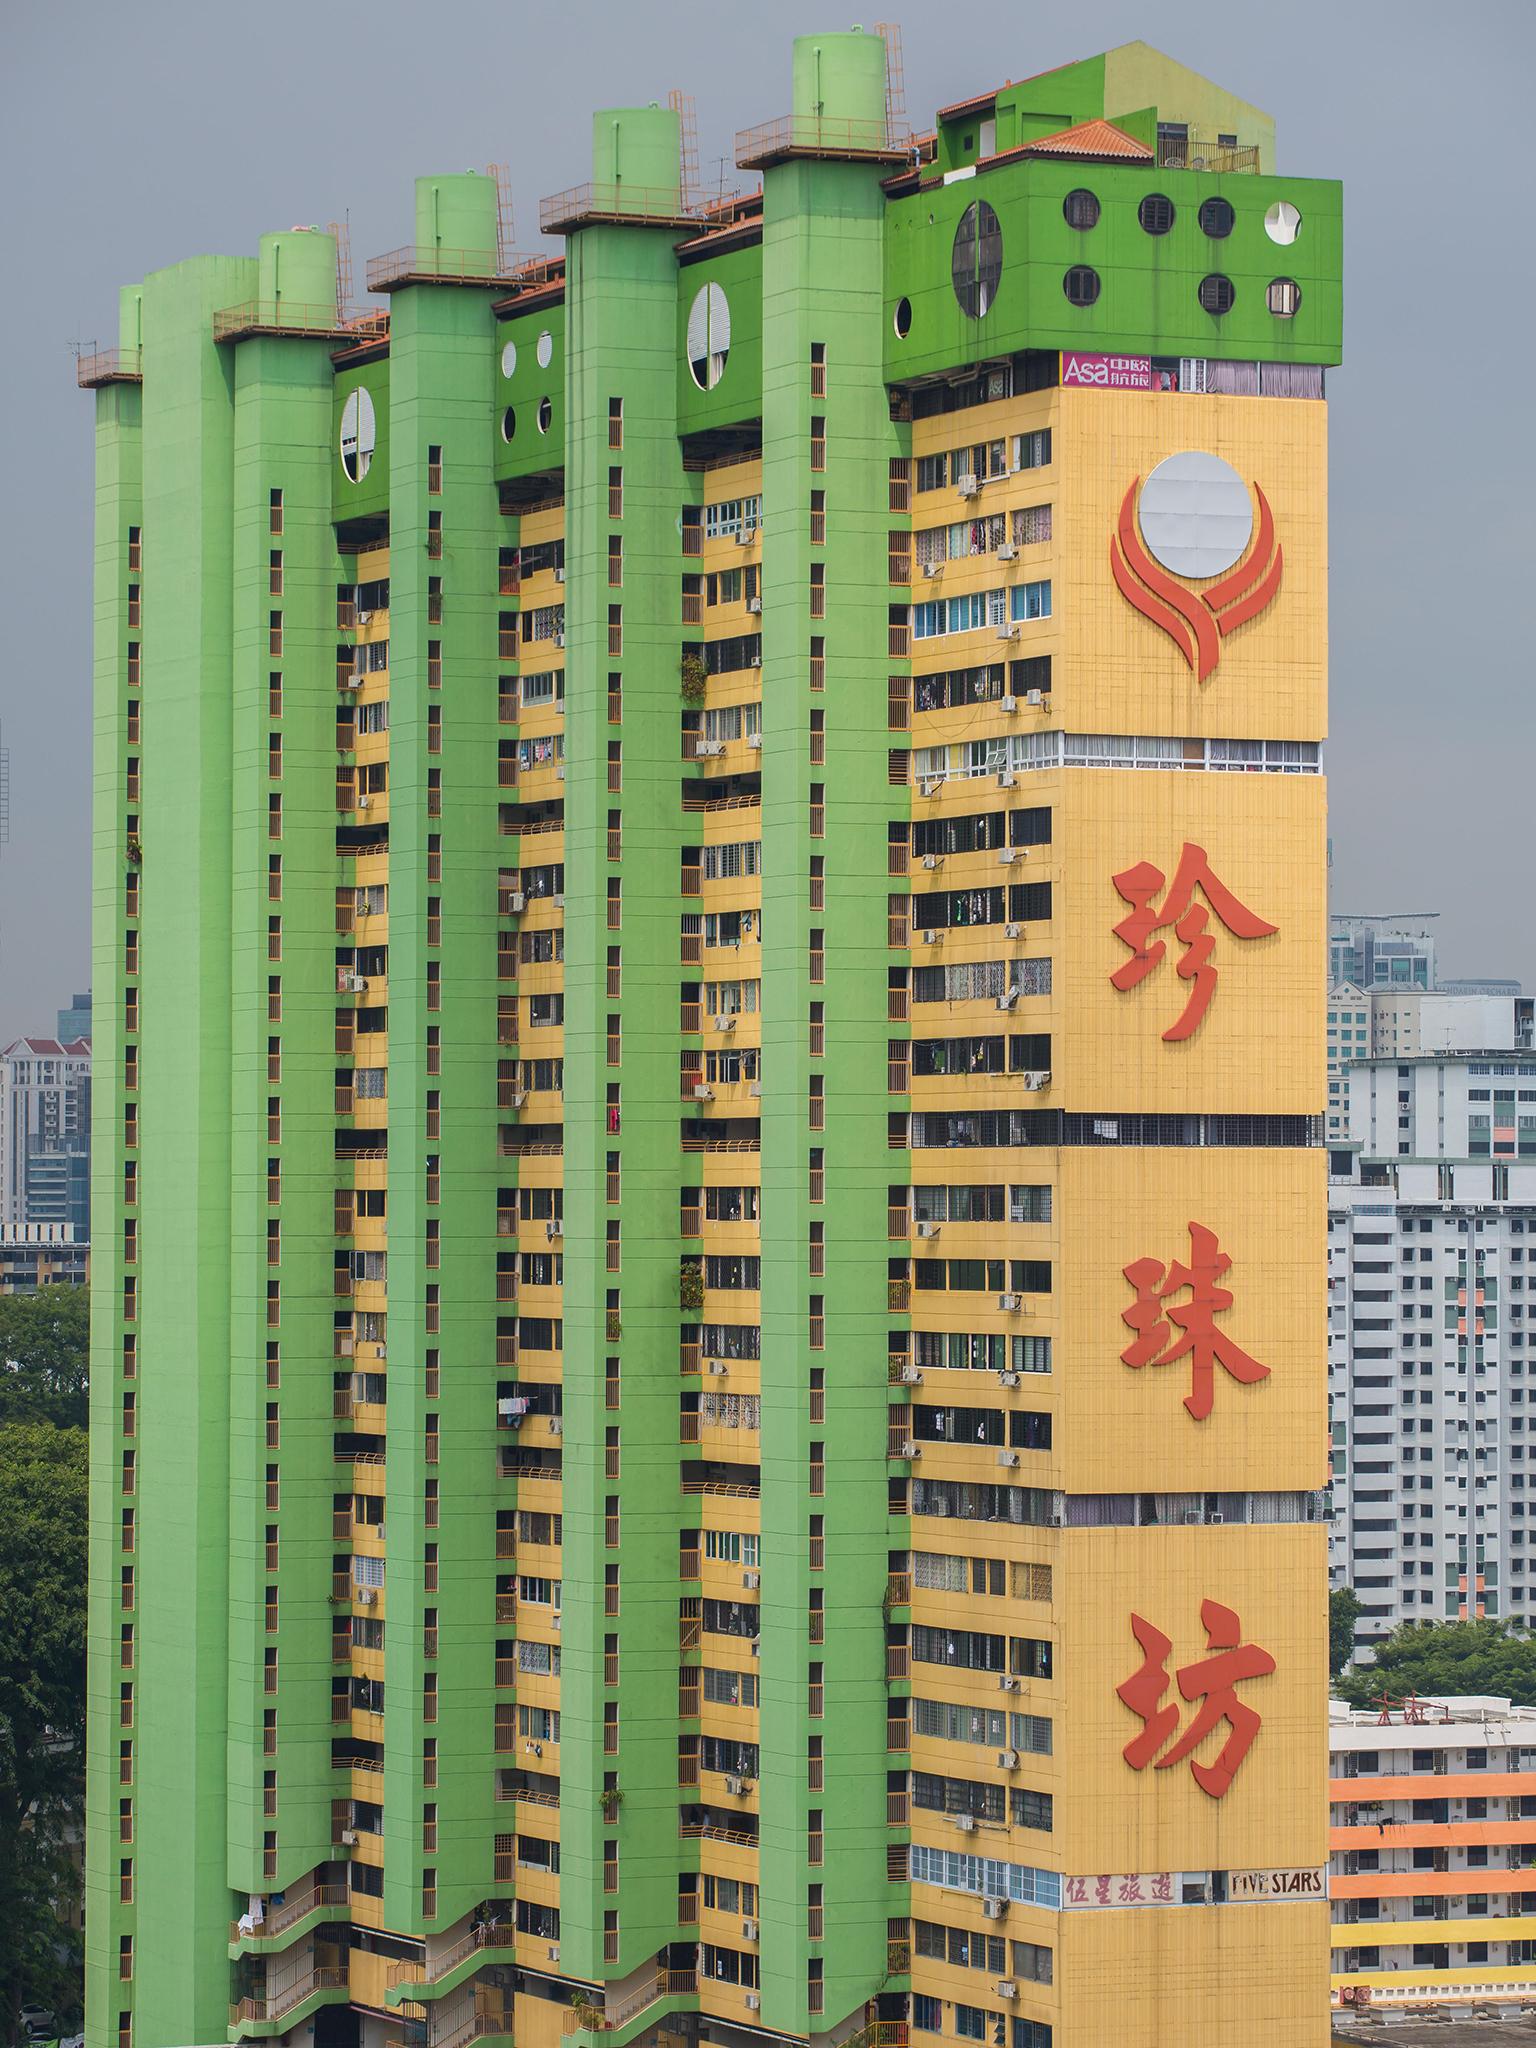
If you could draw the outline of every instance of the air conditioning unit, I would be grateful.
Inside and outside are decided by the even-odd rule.
[[[938,776],[933,778],[926,778],[921,781],[920,788],[921,793],[924,798],[931,798],[937,795],[942,786],[943,778]]]
[[[566,643],[566,636],[563,631],[554,634],[554,643],[556,647],[564,649]]]
[[[997,627],[996,636],[999,640],[1009,641],[1019,638],[1019,629],[1016,623],[1009,622]]]
[[[942,1226],[938,1223],[926,1220],[921,1220],[916,1223],[916,1235],[922,1239],[932,1239],[939,1235]]]
[[[743,1587],[749,1590],[757,1589],[760,1585],[760,1572],[756,1570],[743,1571],[742,1579]]]
[[[563,891],[555,891],[552,895],[552,900],[554,908],[563,908],[565,904],[565,896]]]
[[[760,2010],[761,2000],[759,1993],[748,1991],[744,1997],[744,2007],[750,2011]]]
[[[341,1830],[340,1839],[341,1845],[351,1847],[357,1844],[357,1830],[350,1828]]]
[[[711,1101],[715,1098],[713,1089],[706,1084],[696,1083],[693,1089],[694,1100],[704,1102]]]
[[[923,1373],[922,1369],[910,1363],[902,1365],[900,1372],[901,1383],[908,1385],[921,1385],[923,1381]]]
[[[559,1415],[552,1415],[548,1418],[549,1430],[551,1435],[559,1436],[563,1434],[563,1417]],[[556,1616],[556,1626],[560,1618]]]
[[[1203,1516],[1197,1511],[1184,1512],[1181,1518],[1184,1525],[1189,1526],[1197,1526],[1202,1524]]]
[[[1001,561],[1010,561],[1017,558],[1018,550],[1016,546],[1010,543],[1005,543],[996,550],[997,558]]]
[[[360,672],[352,671],[340,679],[340,687],[345,690],[357,690],[364,686],[364,677]]]
[[[1051,1070],[1027,1070],[1023,1076],[1023,1084],[1026,1090],[1038,1091],[1048,1086],[1051,1078]]]
[[[1004,929],[1006,938],[1012,940],[1020,939],[1023,934],[1023,927],[1018,923],[1008,923]]]
[[[760,1653],[761,1636],[754,1636],[750,1641],[749,1647],[750,1653],[753,1657],[758,1657]]]
[[[968,1814],[958,1814],[951,1817],[956,1828],[962,1832],[971,1832],[975,1830],[976,1824],[975,1818]]]
[[[747,600],[747,609],[749,614],[758,615],[762,613],[762,599],[758,597],[752,597]]]
[[[356,973],[348,973],[341,978],[343,987],[347,992],[358,993],[366,992],[366,978]]]
[[[941,568],[941,564],[933,562],[922,564],[922,573],[925,579],[932,579],[938,576]]]
[[[514,1088],[510,1093],[510,1103],[513,1108],[521,1108],[526,1101],[527,1091],[522,1088]]]
[[[1003,713],[1011,715],[1016,713],[1018,709],[1018,701],[1015,695],[1010,694],[1002,697],[1000,701],[1000,708]]]
[[[1020,1680],[1016,1677],[1009,1675],[999,1676],[998,1684],[1000,1690],[1015,1692],[1021,1690]]]
[[[1007,1313],[1019,1313],[1022,1308],[1022,1297],[1015,1293],[1003,1293],[997,1297],[997,1306],[999,1311]]]
[[[707,1366],[707,1372],[713,1376],[727,1376],[729,1369],[728,1362],[723,1360],[709,1360]]]
[[[997,787],[1004,789],[1009,789],[1015,786],[1016,778],[1013,772],[1005,769],[999,772],[997,778]]]
[[[1017,1467],[1020,1462],[1019,1452],[1013,1450],[1002,1449],[997,1452],[996,1462],[998,1466],[1009,1468]]]
[[[982,1898],[983,1916],[990,1920],[1002,1920],[1008,1915],[1009,1902],[1006,1897],[996,1896],[986,1896]]]
[[[727,1793],[733,1796],[742,1796],[746,1791],[746,1780],[738,1775],[731,1774],[725,1777],[725,1788]]]
[[[928,854],[922,857],[922,864],[925,870],[935,870],[941,866],[945,857],[942,855]]]
[[[752,545],[755,539],[755,528],[744,526],[738,530],[736,537],[738,546],[747,547]]]
[[[958,495],[964,498],[971,498],[977,495],[979,488],[979,479],[973,475],[961,477],[958,481],[957,486]]]
[[[735,1015],[723,1014],[715,1014],[713,1021],[714,1029],[718,1032],[727,1032],[734,1029],[737,1021]]]
[[[358,795],[356,802],[356,808],[360,811],[369,809],[371,804],[371,796],[365,792]]]
[[[944,935],[942,931],[935,929],[931,929],[924,932],[923,937],[925,944],[933,945],[941,943]]]
[[[558,1945],[549,1945],[547,1948],[547,1960],[553,1963],[557,1963],[560,1958],[560,1949]]]
[[[1041,689],[1036,688],[1026,691],[1026,704],[1032,708],[1043,708],[1046,701],[1045,692]]]
[[[1006,1749],[998,1753],[997,1763],[999,1768],[1008,1771],[1018,1769],[1020,1762],[1020,1756],[1018,1751],[1013,1749]]]
[[[566,577],[566,572],[564,566],[557,566],[554,571],[555,579],[557,583],[564,584]]]
[[[998,1376],[999,1384],[1005,1388],[1013,1388],[1019,1385],[1021,1376],[1017,1371],[1005,1369],[999,1371]]]
[[[695,757],[700,759],[717,757],[723,755],[725,748],[725,743],[721,741],[712,741],[702,740],[695,743]]]
[[[915,1439],[909,1438],[903,1441],[900,1454],[904,1459],[913,1460],[921,1458],[921,1446]]]
[[[1010,847],[1003,847],[998,850],[998,864],[1011,865],[1022,857],[1021,850]]]
[[[746,744],[749,749],[758,750],[762,749],[763,741],[761,733],[748,734]]]
[[[368,609],[359,609],[356,616],[358,626],[365,626],[371,622],[373,617],[373,611]]]
[[[762,665],[762,657],[760,652],[749,657],[748,664],[749,668],[760,669]]]
[[[510,891],[508,898],[508,914],[515,915],[521,914],[525,908],[526,898],[524,891]]]
[[[761,1097],[761,1082],[755,1079],[749,1082],[749,1095],[755,1097]]]
[[[546,1220],[545,1229],[547,1240],[552,1241],[563,1234],[563,1225],[561,1220]]]
[[[1203,1517],[1207,1526],[1224,1524],[1225,1519],[1224,1515],[1219,1513],[1211,1513]]]
[[[754,1919],[745,1919],[742,1923],[742,1934],[744,1939],[755,1942],[759,1939],[759,1923]]]
[[[996,1994],[1005,2001],[1010,2001],[1017,1998],[1017,1988],[1015,1982],[1008,1980],[1000,1980],[995,1985]]]
[[[366,1587],[358,1590],[355,1597],[358,1605],[369,1606],[377,1604],[377,1589]]]

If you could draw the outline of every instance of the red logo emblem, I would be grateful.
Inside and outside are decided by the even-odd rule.
[[[1222,638],[1264,611],[1278,592],[1283,574],[1283,550],[1276,541],[1272,508],[1257,481],[1250,487],[1219,457],[1194,452],[1167,457],[1143,482],[1135,478],[1125,493],[1110,544],[1110,563],[1115,582],[1128,603],[1172,640],[1202,684],[1220,664]]]

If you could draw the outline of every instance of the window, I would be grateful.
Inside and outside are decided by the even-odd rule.
[[[1063,290],[1070,304],[1079,307],[1087,307],[1093,305],[1100,295],[1101,281],[1097,272],[1089,266],[1076,265],[1068,269],[1063,280]]]
[[[1200,227],[1207,236],[1213,239],[1222,239],[1230,234],[1235,222],[1235,212],[1229,201],[1222,197],[1213,195],[1202,202],[1198,215]]]
[[[975,320],[984,317],[992,305],[1000,282],[1002,262],[1002,236],[998,217],[988,202],[980,200],[967,205],[957,228],[952,249],[952,284],[962,311]]]
[[[1273,315],[1284,318],[1294,317],[1302,301],[1301,289],[1295,280],[1288,278],[1277,278],[1268,285],[1266,292],[1266,302],[1269,312]]]
[[[1235,288],[1230,279],[1220,273],[1212,273],[1202,280],[1197,293],[1199,303],[1203,310],[1213,315],[1223,315],[1230,310],[1235,300]]]
[[[1094,193],[1081,187],[1068,193],[1063,203],[1063,216],[1069,226],[1080,231],[1090,230],[1097,225],[1101,213],[1100,203]]]
[[[1172,201],[1164,194],[1148,194],[1142,199],[1138,208],[1138,220],[1144,231],[1150,235],[1161,236],[1170,232],[1175,220],[1175,209]]]

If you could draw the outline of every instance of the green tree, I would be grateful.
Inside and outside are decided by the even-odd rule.
[[[1368,1706],[1384,1689],[1396,1700],[1413,1691],[1422,1696],[1487,1695],[1506,1697],[1517,1704],[1536,1705],[1536,1641],[1519,1621],[1486,1619],[1464,1621],[1403,1623],[1378,1646],[1374,1663],[1346,1673],[1336,1684],[1336,1693],[1357,1707]]]
[[[1353,1656],[1355,1624],[1363,1605],[1351,1587],[1331,1588],[1329,1599],[1330,1673],[1336,1678],[1345,1671]]]
[[[82,1811],[86,1670],[86,1572],[87,1450],[84,1430],[15,1421],[0,1428],[0,2040],[15,2041],[19,2007],[29,2001],[48,2005],[62,2018],[78,2010],[80,1970],[77,1942],[60,1921],[59,1908],[79,1896],[78,1852]]]
[[[88,1417],[89,1296],[86,1287],[47,1286],[31,1294],[0,1295],[0,1423],[46,1421],[60,1426],[85,1427]]]

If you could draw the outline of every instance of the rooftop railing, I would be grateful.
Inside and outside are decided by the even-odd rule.
[[[113,382],[142,382],[142,348],[112,348],[76,356],[77,384],[78,388],[93,388]]]
[[[369,291],[383,291],[401,283],[418,282],[505,286],[513,280],[514,266],[504,263],[497,250],[451,248],[435,245],[409,245],[367,260],[366,281]]]
[[[1156,148],[1157,167],[1218,172],[1257,173],[1260,168],[1258,147],[1249,145],[1241,146],[1193,136],[1181,138],[1158,136]]]
[[[212,336],[217,343],[254,335],[265,335],[349,339],[359,341],[383,337],[388,331],[388,314],[382,311],[353,317],[342,317],[333,302],[317,305],[281,300],[254,300],[214,311]]]
[[[656,222],[684,226],[703,218],[707,210],[701,203],[685,202],[677,187],[650,187],[617,180],[588,182],[540,199],[540,225],[542,232],[555,233],[585,221],[602,220]]]
[[[893,133],[885,119],[842,119],[813,115],[791,114],[738,132],[735,142],[735,163],[742,168],[757,168],[794,155],[812,155],[904,163],[912,156],[912,138],[908,134]]]

